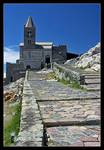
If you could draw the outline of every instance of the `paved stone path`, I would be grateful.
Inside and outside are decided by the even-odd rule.
[[[91,98],[93,99],[100,98],[100,94],[99,96],[97,92],[97,94],[93,92],[91,93],[90,91],[90,93],[86,91],[78,90],[71,88],[67,86],[62,83],[56,81],[50,80],[44,80],[45,76],[45,74],[33,73],[35,72],[31,71],[30,70],[28,78],[29,82],[30,85],[33,90],[33,92],[35,95],[36,99],[40,101],[45,100],[61,100],[70,99],[68,100],[73,99],[91,99]]]
[[[78,90],[73,89],[59,82],[51,80],[45,80],[46,73],[39,72],[29,71],[28,80],[28,82],[35,97],[38,104],[42,122],[46,128],[47,132],[47,135],[49,135],[48,146],[100,146],[100,93],[99,91],[95,92]]]
[[[74,147],[72,146],[76,147],[76,146],[78,147],[93,146],[97,147],[95,146],[100,146],[100,127],[96,125],[91,126],[85,125],[87,126],[65,126],[55,127],[47,128],[47,134],[50,135],[48,142],[48,146],[69,146]]]
[[[99,124],[100,122],[100,101],[99,99],[97,100],[82,100],[60,101],[51,101],[53,102],[48,101],[43,102],[39,102],[40,109],[42,116],[43,121],[46,126],[51,126],[55,125],[55,126],[59,125],[63,125],[84,124]]]

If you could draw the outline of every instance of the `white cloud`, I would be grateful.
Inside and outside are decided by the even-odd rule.
[[[14,49],[6,47],[4,47],[4,63],[8,62],[15,63],[16,63],[16,60],[19,59],[19,51],[15,51]]]

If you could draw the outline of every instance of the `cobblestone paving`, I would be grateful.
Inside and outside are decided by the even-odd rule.
[[[43,120],[44,124],[49,125],[53,124],[55,125],[70,124],[74,124],[86,122],[87,124],[87,122],[91,123],[90,122],[94,124],[94,121],[99,123],[100,121],[100,100],[73,100],[69,101],[55,101],[49,102],[51,101],[43,102],[39,102],[39,105]]]
[[[45,80],[45,74],[33,72],[34,71],[30,71],[29,73],[28,80],[29,83],[39,106],[40,112],[44,125],[46,126],[47,134],[50,138],[48,140],[48,146],[81,146],[85,147],[90,146],[100,146],[100,91],[92,92],[84,91],[80,90],[76,90],[65,85],[59,82],[51,80]]]
[[[95,126],[93,125],[91,126],[71,126],[55,127],[47,128],[47,133],[49,136],[48,142],[48,146],[72,146],[70,147],[75,146],[79,147],[92,146],[100,146],[100,127],[95,125]]]
[[[69,99],[76,99],[91,98],[93,99],[100,98],[100,95],[97,94],[92,92],[92,94],[90,91],[90,93],[86,91],[78,90],[68,87],[68,86],[56,81],[51,80],[49,81],[50,80],[47,81],[43,79],[42,81],[42,77],[40,78],[38,77],[40,76],[35,73],[34,76],[34,80],[31,81],[29,77],[29,82],[31,86],[31,88],[32,88],[37,100],[54,100]]]

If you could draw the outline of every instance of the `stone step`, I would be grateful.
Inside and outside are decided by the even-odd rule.
[[[100,84],[95,84],[97,83],[93,84],[83,85],[80,85],[85,88],[89,91],[100,91]]]
[[[78,101],[83,100],[81,101],[88,100],[100,100],[100,95],[97,94],[93,97],[77,97],[73,98],[73,97],[62,99],[57,99],[59,98],[55,99],[48,99],[50,98],[46,99],[42,98],[44,99],[38,99],[38,96],[36,100],[38,102],[52,101],[69,101],[74,100],[72,101],[80,100]],[[98,92],[98,91],[97,90],[97,92]]]
[[[102,77],[98,76],[92,76],[88,75],[90,76],[86,75],[85,78],[86,79],[100,79]]]
[[[95,76],[100,77],[100,74],[92,73],[94,74],[90,73],[82,73],[83,75],[88,76]]]
[[[95,78],[97,79],[93,78],[94,79],[87,78],[86,80],[85,78],[85,83],[90,84],[100,84],[100,78]]]
[[[83,121],[80,119],[79,121],[75,120],[76,121],[68,121],[70,120],[64,121],[55,121],[55,120],[51,122],[51,121],[48,120],[47,122],[47,120],[43,121],[43,123],[45,126],[46,127],[54,127],[63,126],[67,126],[80,125],[80,126],[85,125],[99,125],[100,124],[100,120],[99,119],[97,120],[93,120]]]
[[[42,117],[43,122],[45,125],[46,126],[54,126],[76,125],[95,124],[100,124],[100,101],[98,100],[93,100],[77,101],[78,100],[74,101],[73,100],[71,101],[56,101],[52,102],[48,101],[43,102],[39,102],[39,107]]]
[[[47,134],[49,138],[48,141],[48,147],[53,146],[57,147],[57,146],[61,147],[65,146],[70,147],[86,147],[91,146],[89,147],[94,146],[94,147],[96,146],[100,146],[101,138],[100,134],[101,130],[99,125],[86,125],[84,126],[66,126],[52,127],[46,128]]]

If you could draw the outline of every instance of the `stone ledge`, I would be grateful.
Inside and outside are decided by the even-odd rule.
[[[53,65],[53,69],[56,75],[59,79],[63,79],[67,81],[74,81],[80,84],[80,85],[84,85],[85,83],[85,77],[84,79],[85,76],[78,72],[69,68],[67,68],[54,62]]]
[[[18,135],[18,137],[16,141],[16,146],[42,146],[43,134],[43,127],[42,120],[40,114],[40,112],[38,108],[38,105],[35,98],[30,86],[27,80],[26,79],[24,84],[25,89],[23,89],[22,106],[20,122],[20,131]],[[27,92],[28,90],[28,94]]]

